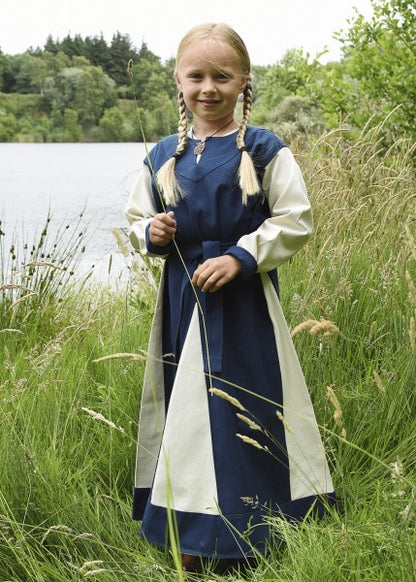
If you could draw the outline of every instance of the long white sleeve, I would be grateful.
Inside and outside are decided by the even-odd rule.
[[[147,248],[146,241],[146,229],[148,225],[157,212],[154,203],[151,184],[151,175],[148,167],[143,164],[133,188],[129,196],[125,212],[127,218],[130,226],[129,231],[129,237],[134,248],[144,254],[150,254]]]
[[[263,186],[272,216],[265,220],[257,230],[240,238],[237,245],[250,253],[257,263],[257,272],[264,272],[274,269],[286,261],[302,248],[312,233],[313,223],[311,207],[308,198],[306,188],[301,171],[292,153],[288,148],[284,146],[267,166],[263,181]]]

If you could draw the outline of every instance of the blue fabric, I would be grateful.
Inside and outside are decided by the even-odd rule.
[[[180,359],[197,295],[206,321],[211,369],[215,376],[214,386],[237,398],[247,410],[250,418],[263,427],[264,432],[255,432],[255,439],[270,452],[259,450],[236,437],[236,433],[250,434],[246,423],[236,417],[236,410],[227,401],[217,397],[208,397],[213,453],[219,505],[224,517],[175,511],[182,552],[222,558],[239,558],[250,553],[250,543],[263,552],[270,531],[264,521],[265,515],[281,513],[301,520],[313,505],[319,513],[324,511],[325,500],[314,497],[292,502],[284,426],[277,420],[276,411],[283,399],[280,368],[276,342],[255,258],[236,244],[240,237],[257,229],[271,215],[263,193],[250,197],[247,206],[243,206],[237,176],[241,156],[233,135],[207,140],[205,150],[197,165],[191,144],[176,163],[177,178],[186,196],[175,208],[167,206],[166,211],[173,210],[177,224],[176,242],[186,266],[186,271],[174,245],[164,249],[168,254],[165,264],[165,286],[163,292],[163,353],[168,355],[164,366],[165,400],[168,409],[177,364]],[[243,272],[217,293],[204,293],[192,287],[190,279],[198,265],[205,259],[227,253],[241,260]],[[162,546],[169,545],[166,521],[166,509],[152,505],[149,489],[135,490],[134,517],[142,521],[141,533],[150,541]],[[249,126],[245,141],[261,182],[266,167],[284,144],[270,132]],[[156,145],[150,153],[151,165],[156,172],[174,152],[177,144],[177,136],[170,136]],[[158,212],[163,210],[158,191],[153,182],[154,201]],[[209,369],[205,339],[201,337],[205,369]],[[277,294],[279,289],[276,270],[269,273]],[[198,458],[191,458],[188,462],[198,464]]]
[[[271,518],[284,518],[290,521],[302,521],[306,515],[323,517],[331,506],[336,506],[336,500],[334,494],[320,497],[313,496],[278,506],[253,509],[249,516],[245,513],[219,517],[174,511],[174,518],[178,527],[180,552],[210,557],[214,555],[221,559],[240,559],[244,556],[249,557],[254,555],[254,551],[264,553],[267,549],[267,543],[271,536],[276,535]],[[162,538],[167,549],[171,547],[167,517],[167,509],[151,506],[152,520],[146,520],[139,533],[150,542],[160,545]],[[144,490],[136,489],[135,494],[136,505],[142,502]]]

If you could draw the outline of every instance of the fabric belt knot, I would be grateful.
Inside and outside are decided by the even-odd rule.
[[[199,316],[201,335],[201,339],[204,362],[204,372],[209,373],[216,373],[221,372],[222,366],[223,342],[223,289],[213,292],[202,292],[199,288],[195,288],[202,311],[199,309]],[[230,247],[235,245],[236,241],[203,240],[200,243],[180,245],[180,252],[185,262],[191,260],[201,263],[210,258],[214,258],[224,254]]]

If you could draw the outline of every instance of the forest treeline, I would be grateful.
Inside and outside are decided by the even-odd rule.
[[[30,49],[19,55],[0,54],[0,141],[143,141],[142,130],[150,142],[176,131],[177,119],[176,88],[173,77],[174,59],[163,61],[149,49],[145,42],[137,49],[128,34],[116,32],[108,43],[103,36],[85,37],[68,35],[61,40],[48,37],[43,48]],[[318,55],[313,57],[297,49],[288,50],[281,60],[270,66],[253,65],[254,99],[252,122],[267,127],[288,141],[309,139],[341,124],[356,136],[368,124],[378,125],[385,120],[382,138],[387,146],[398,135],[416,136],[416,12],[414,4],[401,0],[373,0],[374,15],[368,20],[358,13],[348,22],[346,30],[335,33],[341,46],[341,58],[335,62],[321,63]],[[126,72],[129,60],[132,64],[130,75]]]

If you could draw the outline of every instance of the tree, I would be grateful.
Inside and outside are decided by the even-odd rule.
[[[132,59],[134,61],[139,58],[138,52],[134,47],[130,38],[127,34],[124,35],[117,31],[113,36],[109,51],[109,63],[106,71],[109,75],[116,83],[119,86],[127,85],[129,82],[127,72],[127,68],[128,62]]]
[[[0,142],[6,142],[13,141],[17,130],[17,124],[15,116],[11,113],[7,114],[0,110]]]
[[[81,67],[67,67],[54,77],[49,77],[44,83],[44,98],[50,109],[57,111],[62,115],[67,108],[77,112],[79,123],[85,129],[97,124],[105,109],[114,105],[116,101],[116,93],[114,81],[104,73],[101,67],[88,65]]]
[[[353,126],[361,127],[369,121],[375,125],[384,120],[395,110],[395,114],[390,116],[386,130],[395,134],[406,133],[416,137],[416,125],[414,121],[416,117],[416,11],[413,3],[402,0],[372,0],[374,14],[368,22],[359,13],[350,23],[350,28],[345,32],[338,33],[337,37],[342,45],[343,58],[340,63],[331,64],[321,69],[318,76],[308,88],[308,95],[324,109],[333,124],[338,123],[339,116],[346,117]]]
[[[133,129],[132,124],[128,123],[119,107],[115,106],[105,111],[99,122],[101,140],[105,142],[122,142],[131,139],[133,135]]]
[[[102,34],[100,36],[88,37],[85,38],[85,51],[84,55],[92,64],[96,66],[100,66],[106,71],[108,68],[110,61],[110,57],[109,48]]]

